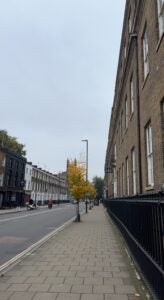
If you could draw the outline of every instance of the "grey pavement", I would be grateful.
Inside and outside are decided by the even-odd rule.
[[[107,215],[104,208],[100,205],[95,207],[86,214],[82,215],[80,223],[73,222],[63,230],[49,240],[14,266],[0,277],[0,300],[83,300],[136,300],[147,299],[143,287],[142,281],[137,279],[134,267],[125,250],[125,246],[119,233],[115,226]]]

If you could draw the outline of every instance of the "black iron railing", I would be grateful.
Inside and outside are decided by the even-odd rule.
[[[104,201],[104,205],[106,206],[108,212],[123,234],[129,247],[133,257],[137,264],[143,276],[156,299],[164,300],[164,193],[159,193],[157,194],[151,194],[135,196],[135,197],[109,199]]]

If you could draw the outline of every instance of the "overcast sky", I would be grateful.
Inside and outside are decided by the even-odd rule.
[[[67,158],[83,157],[86,149],[86,144],[80,141],[88,138],[89,146],[89,179],[96,175],[103,177],[111,108],[113,100],[115,81],[122,28],[125,0],[4,0],[0,0],[0,107],[1,111],[0,118],[0,129],[6,129],[10,135],[16,136],[18,140],[26,145],[27,159],[43,168],[55,173],[65,171]]]

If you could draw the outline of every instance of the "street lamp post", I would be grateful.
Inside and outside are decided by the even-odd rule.
[[[86,185],[88,181],[88,141],[89,140],[85,139],[83,140],[82,141],[82,142],[86,142]],[[86,196],[86,201],[85,199],[86,209],[86,214],[88,211],[88,207],[87,194]]]
[[[60,171],[58,174],[58,206],[60,202],[59,200],[60,194],[61,189],[60,191]]]

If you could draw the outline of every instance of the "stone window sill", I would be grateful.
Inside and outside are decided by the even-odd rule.
[[[149,191],[154,190],[154,186],[147,186],[146,189],[146,191]]]

